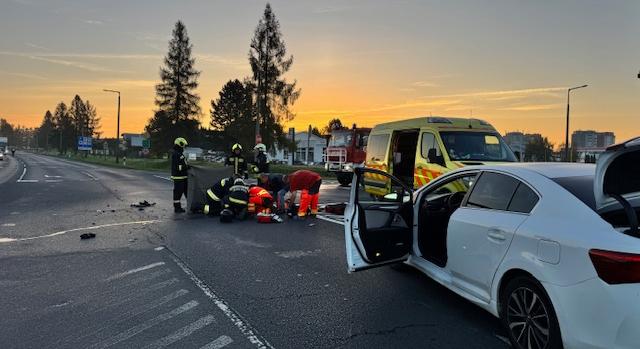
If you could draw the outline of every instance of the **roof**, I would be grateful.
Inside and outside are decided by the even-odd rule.
[[[595,164],[573,163],[550,163],[507,163],[494,165],[478,166],[480,168],[506,168],[518,170],[526,170],[536,172],[551,179],[557,178],[568,177],[591,176],[595,175],[595,171],[596,167]]]
[[[450,128],[453,129],[478,130],[488,130],[495,131],[495,128],[490,124],[482,120],[473,118],[464,118],[440,116],[431,116],[427,117],[422,117],[403,120],[384,123],[379,124],[374,127],[375,130],[413,128],[418,128],[426,126],[431,126],[435,128],[444,129]]]

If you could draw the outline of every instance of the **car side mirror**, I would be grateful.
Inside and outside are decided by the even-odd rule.
[[[432,148],[428,150],[428,155],[427,157],[429,162],[443,166],[445,166],[444,160],[442,156],[437,156],[437,153],[435,148]]]

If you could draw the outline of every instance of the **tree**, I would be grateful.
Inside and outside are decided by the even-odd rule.
[[[322,131],[317,128],[319,127],[314,126],[311,131],[311,133],[319,137],[325,137],[325,135]]]
[[[94,137],[100,138],[102,132],[100,132],[101,126],[100,122],[101,118],[97,115],[97,111],[95,107],[87,100],[85,103],[85,109],[87,114],[88,124],[87,122],[88,127],[87,131],[89,136],[90,135]]]
[[[553,150],[553,146],[546,137],[537,136],[531,138],[530,142],[526,144],[525,148],[524,161],[529,162],[546,162],[552,160]]]
[[[338,118],[332,118],[328,123],[323,129],[323,133],[326,134],[330,134],[332,131],[337,130],[342,130],[347,129],[342,123],[340,119]]]
[[[55,125],[53,116],[49,110],[47,110],[39,127],[36,132],[37,141],[38,147],[43,148],[49,150],[50,145],[52,140],[52,135],[55,129]]]
[[[156,98],[155,102],[158,108],[154,115],[149,121],[146,129],[151,137],[151,151],[157,154],[168,151],[174,139],[179,136],[184,137],[192,144],[196,144],[195,140],[198,136],[199,121],[196,117],[200,115],[199,97],[194,91],[198,85],[197,79],[200,73],[194,69],[195,60],[191,55],[192,48],[184,24],[179,20],[175,25],[169,45],[169,50],[164,60],[164,66],[160,70],[161,83],[156,86]]]
[[[226,82],[219,94],[218,100],[211,100],[211,120],[210,124],[214,131],[223,131],[226,144],[231,144],[237,142],[247,149],[253,145],[254,141],[253,132],[256,118],[256,114],[253,102],[252,91],[251,87],[237,79]]]
[[[286,47],[280,31],[280,25],[271,8],[267,3],[263,16],[259,21],[250,45],[249,60],[252,70],[252,85],[254,92],[258,115],[256,132],[260,133],[264,144],[270,147],[277,141],[280,145],[286,142],[282,124],[285,121],[291,121],[295,115],[288,109],[300,97],[300,89],[296,89],[296,82],[290,83],[282,76],[291,68],[293,61],[293,56],[287,57]]]
[[[9,138],[9,142],[13,142],[13,138],[15,137],[15,133],[13,125],[9,123],[6,119],[0,118],[0,136]]]
[[[164,60],[164,66],[160,70],[160,75],[162,82],[156,86],[156,100],[155,102],[159,109],[166,112],[173,123],[184,120],[188,120],[200,114],[199,97],[194,91],[198,85],[197,79],[200,73],[194,69],[195,59],[191,57],[192,46],[188,38],[186,28],[182,22],[178,21],[175,25],[169,45],[169,50]]]
[[[88,116],[85,104],[82,100],[79,95],[75,95],[69,107],[69,115],[72,121],[74,129],[74,133],[73,137],[76,141],[80,136],[91,136],[87,134],[88,128]],[[74,152],[78,149],[74,147]]]
[[[54,136],[58,142],[57,145],[60,153],[66,153],[67,149],[71,147],[73,149],[76,142],[75,135],[75,129],[72,118],[66,105],[64,102],[60,102],[56,107],[53,117],[55,128],[55,132]]]

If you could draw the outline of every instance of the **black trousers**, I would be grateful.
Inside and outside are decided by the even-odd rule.
[[[182,195],[186,198],[187,196],[187,179],[181,179],[179,180],[174,180],[173,196],[174,206],[179,206]]]

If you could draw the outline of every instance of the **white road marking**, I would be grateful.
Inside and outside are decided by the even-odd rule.
[[[178,341],[185,337],[186,337],[208,325],[215,322],[215,319],[213,315],[207,315],[188,325],[164,337],[159,339],[144,347],[146,349],[156,349],[165,347]]]
[[[39,180],[35,180],[31,179],[33,180],[19,180],[18,183],[35,183],[39,182]]]
[[[156,175],[152,175],[155,177],[169,181],[171,181],[171,178],[163,176]]]
[[[221,298],[217,295],[201,280],[181,261],[175,256],[171,255],[171,257],[174,261],[183,271],[203,292],[224,314],[240,331],[244,335],[247,340],[258,348],[263,349],[269,348],[274,349],[274,347],[263,338],[258,335],[255,329],[250,325],[237,313]]]
[[[233,340],[229,337],[225,335],[223,335],[211,342],[200,348],[201,349],[220,349],[233,342]]]
[[[136,273],[154,268],[160,266],[165,265],[165,262],[157,262],[148,265],[133,269],[120,273],[113,275],[106,279],[106,281],[111,281],[117,279]]]
[[[25,164],[23,164],[23,171],[20,177],[17,181],[17,182],[21,182],[26,174],[27,170],[27,168]]]
[[[130,338],[160,323],[192,309],[198,306],[199,302],[193,300],[169,312],[160,315],[128,329],[116,335],[93,345],[89,348],[106,348]]]
[[[161,220],[149,220],[145,221],[138,221],[118,223],[113,223],[107,224],[88,227],[78,228],[67,230],[65,230],[45,235],[25,238],[0,238],[0,243],[3,243],[19,241],[24,241],[38,239],[52,237],[69,233],[70,232],[80,231],[87,230],[92,230],[116,226],[143,224],[142,225],[157,223],[161,222]]]
[[[44,177],[47,178],[62,178],[62,176],[54,175],[50,176],[45,174]]]
[[[322,220],[344,226],[344,222],[339,220],[334,219],[323,215],[317,215],[317,218]]]
[[[92,179],[92,180],[96,181],[99,179],[88,172],[83,171],[82,173],[86,175]]]
[[[58,179],[56,180],[45,180],[45,182],[50,183],[56,183],[64,181],[62,180]]]
[[[160,246],[153,249],[156,251],[160,251],[164,249],[164,247],[162,246]]]
[[[17,225],[14,223],[5,223],[1,225],[4,227],[13,227]]]

